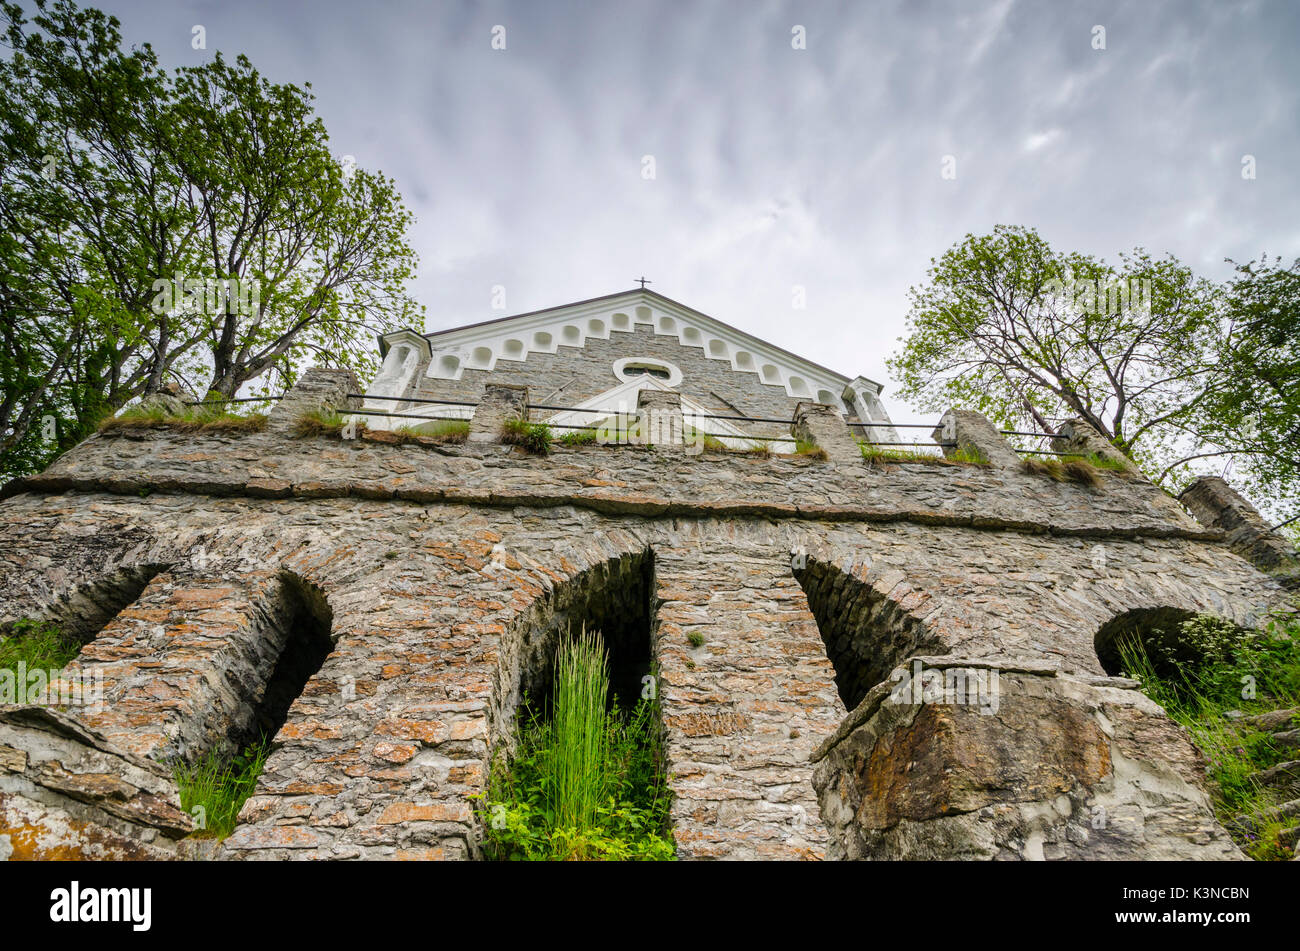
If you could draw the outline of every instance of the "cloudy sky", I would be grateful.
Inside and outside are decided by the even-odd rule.
[[[904,330],[908,287],[923,281],[928,262],[966,234],[1004,223],[1034,226],[1055,246],[1111,257],[1134,246],[1174,253],[1212,278],[1226,274],[1225,258],[1300,254],[1300,2],[925,2],[536,2],[308,2],[99,0],[121,22],[128,43],[150,42],[170,67],[241,51],[276,82],[311,83],[336,153],[393,176],[418,220],[412,236],[422,267],[414,291],[433,330],[620,291],[644,273],[660,292],[844,373],[882,380],[896,420],[912,419],[907,407],[892,402],[885,360]],[[506,288],[506,311],[491,310],[493,285]],[[806,310],[792,307],[793,287],[806,288]],[[195,25],[204,26],[206,50],[191,48]],[[1245,155],[1255,156],[1256,178],[1241,176]],[[955,159],[956,179],[941,176],[945,155]],[[795,27],[803,27],[806,49],[794,49]]]

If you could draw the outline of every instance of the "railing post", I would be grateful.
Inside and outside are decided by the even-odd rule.
[[[791,432],[796,440],[811,444],[825,451],[830,460],[840,462],[861,461],[862,452],[848,425],[830,405],[807,401],[796,404]]]
[[[1178,498],[1202,526],[1226,531],[1229,547],[1263,571],[1278,571],[1300,582],[1300,556],[1286,538],[1270,529],[1256,509],[1221,477],[1201,475]]]
[[[288,390],[268,415],[268,432],[291,432],[302,415],[312,412],[326,413],[344,410],[354,410],[360,407],[361,400],[347,394],[358,392],[360,383],[351,369],[314,367],[305,371],[296,383]]]
[[[1061,424],[1056,435],[1052,440],[1052,448],[1060,453],[1086,455],[1090,454],[1121,463],[1136,473],[1136,469],[1129,458],[1112,444],[1093,426],[1082,418],[1073,418]]]
[[[684,439],[684,425],[679,392],[653,389],[643,389],[638,392],[638,405],[641,436],[644,444],[658,446],[682,446]]]

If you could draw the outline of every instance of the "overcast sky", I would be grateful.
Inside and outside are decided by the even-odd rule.
[[[412,238],[422,262],[414,292],[434,330],[624,290],[643,272],[659,292],[846,374],[882,380],[896,421],[913,417],[895,401],[884,362],[904,330],[908,287],[923,281],[928,262],[969,232],[983,233],[1000,223],[1034,226],[1056,247],[1111,257],[1134,246],[1174,253],[1212,278],[1226,274],[1225,258],[1300,254],[1300,2],[987,2],[728,3],[616,2],[303,2],[103,0],[97,5],[120,18],[128,43],[150,42],[168,67],[241,52],[276,82],[311,83],[336,153],[393,176],[417,219]],[[506,311],[491,310],[493,285],[506,288]],[[205,27],[207,50],[192,49],[193,26]],[[792,309],[794,286],[806,287],[806,310]],[[1256,179],[1242,179],[1245,155],[1255,156]],[[795,26],[803,26],[807,49],[792,48]],[[505,50],[492,49],[496,26],[504,26]],[[948,155],[955,159],[955,180],[940,175]],[[1104,27],[1105,49],[1094,49],[1096,26]]]

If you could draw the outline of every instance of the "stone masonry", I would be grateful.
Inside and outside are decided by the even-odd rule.
[[[309,372],[266,432],[219,435],[146,428],[94,435],[41,474],[9,486],[0,508],[0,624],[25,616],[73,621],[88,643],[70,671],[103,677],[102,710],[0,707],[0,854],[16,858],[209,856],[225,859],[476,858],[482,831],[475,809],[493,755],[509,747],[519,701],[544,682],[548,655],[567,628],[586,624],[645,652],[658,670],[679,858],[1221,858],[1238,854],[1212,816],[1191,744],[1129,681],[1105,675],[1093,642],[1099,627],[1133,609],[1208,612],[1254,626],[1291,596],[1287,574],[1255,565],[1204,512],[1199,523],[1165,492],[1127,473],[1104,472],[1099,487],[1057,482],[1013,465],[993,427],[968,412],[953,418],[991,465],[872,464],[837,450],[829,458],[686,453],[652,446],[558,446],[542,457],[488,439],[457,445],[387,435],[293,437],[284,407],[344,405],[357,381]],[[240,743],[279,705],[288,708],[265,770],[234,834],[219,845],[189,839],[166,764]],[[998,672],[995,709],[893,692],[915,663],[937,671]],[[832,444],[839,436],[823,413],[802,434]],[[633,684],[642,670],[631,663],[616,674]]]

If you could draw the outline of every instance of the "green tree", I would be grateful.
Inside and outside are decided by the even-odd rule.
[[[1056,252],[1032,229],[998,225],[990,236],[968,236],[931,265],[928,284],[911,290],[910,334],[888,364],[902,383],[900,395],[933,412],[955,405],[975,407],[1006,427],[1036,426],[1049,431],[1064,418],[1082,416],[1125,451],[1135,452],[1192,412],[1213,369],[1217,336],[1213,319],[1213,288],[1173,259],[1156,260],[1140,249],[1123,257],[1119,268],[1089,256]]]
[[[149,46],[123,51],[118,20],[63,0],[36,0],[37,13],[29,25],[16,3],[0,2],[9,57],[0,61],[0,273],[0,478],[32,470],[91,431],[104,415],[174,380],[194,395],[235,396],[243,386],[278,393],[306,362],[350,366],[370,375],[372,334],[422,322],[418,305],[404,292],[417,260],[404,235],[412,220],[389,178],[335,161],[308,87],[269,83],[243,57],[165,72]],[[51,446],[39,421],[52,415],[59,419],[57,443]]]
[[[1233,277],[1226,283],[1222,299],[1223,323],[1227,330],[1219,355],[1223,372],[1204,404],[1200,423],[1213,444],[1206,449],[1207,458],[1226,456],[1240,461],[1250,478],[1258,483],[1287,519],[1297,514],[1297,498],[1300,494],[1300,258],[1287,267],[1280,258],[1262,258],[1237,265]]]

